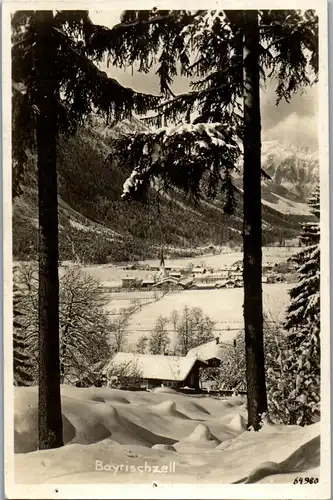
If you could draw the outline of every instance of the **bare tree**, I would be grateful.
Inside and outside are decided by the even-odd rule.
[[[130,306],[131,312],[133,312],[138,308],[140,307],[140,299],[136,298],[133,298],[130,302]]]
[[[126,346],[128,336],[128,332],[127,332],[130,313],[127,309],[121,309],[117,318],[112,322],[110,332],[110,342],[112,347],[114,351],[118,352],[122,350]]]
[[[176,348],[179,354],[186,355],[189,351],[191,349],[207,342],[213,339],[214,337],[213,333],[214,323],[207,315],[205,317],[201,308],[190,308],[186,305],[183,310],[181,316],[176,320],[177,344]]]
[[[147,350],[148,344],[148,337],[144,335],[140,337],[137,343],[134,351],[140,354],[145,354]]]
[[[149,340],[149,349],[152,354],[165,354],[166,350],[170,343],[170,339],[166,327],[169,321],[167,317],[159,316],[156,321],[155,327],[153,332]]]
[[[140,370],[135,363],[129,362],[125,362],[121,364],[115,364],[111,361],[104,370],[108,386],[115,388],[121,388],[123,389],[137,387],[139,386],[142,380],[142,374]]]
[[[173,310],[171,313],[170,318],[171,321],[173,326],[173,330],[176,332],[177,331],[177,327],[179,319],[179,312],[177,310]]]
[[[182,314],[177,324],[177,349],[181,355],[186,355],[191,348],[192,347],[191,342],[191,337],[193,329],[193,320],[190,310],[186,304],[183,310]]]
[[[215,323],[210,319],[208,315],[204,315],[203,310],[198,307],[191,309],[191,314],[193,318],[193,328],[192,341],[193,347],[195,347],[208,342],[214,339],[213,328],[214,330]]]
[[[61,383],[67,382],[73,383],[94,371],[96,363],[107,360],[110,354],[110,349],[107,338],[110,327],[107,315],[105,313],[98,280],[82,272],[79,268],[75,266],[67,270],[60,279],[60,306],[59,315],[60,337],[60,377]],[[35,264],[31,263],[21,265],[17,272],[16,280],[21,283],[23,293],[19,305],[22,317],[22,329],[31,357],[35,360],[34,377],[37,382],[39,362],[38,335],[38,272]]]

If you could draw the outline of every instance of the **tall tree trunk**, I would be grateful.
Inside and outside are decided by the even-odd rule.
[[[52,11],[36,11],[36,28],[35,63],[38,85],[36,93],[36,101],[39,110],[37,120],[38,187],[39,207],[39,382],[38,405],[38,449],[46,449],[59,447],[63,445],[60,388],[59,345],[59,289],[58,266],[58,216],[56,160],[57,144],[57,113],[56,102],[58,91],[55,72],[56,48],[52,30],[53,15]]]
[[[247,387],[248,411],[248,427],[252,427],[258,431],[260,427],[261,415],[267,411],[267,400],[265,378],[263,340],[262,274],[262,238],[261,215],[261,127],[259,81],[259,43],[258,12],[254,10],[245,12],[243,57],[244,99],[244,170],[243,174],[244,208],[243,239],[244,265],[243,271],[244,285],[244,311]]]

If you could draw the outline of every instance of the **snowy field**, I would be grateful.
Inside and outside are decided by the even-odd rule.
[[[286,215],[308,216],[312,216],[309,206],[305,203],[300,202],[292,201],[281,196],[277,194],[272,195],[276,202],[270,202],[266,200],[262,199],[262,204],[270,207],[277,211]]]
[[[101,284],[107,285],[109,283],[113,283],[114,285],[121,286],[123,278],[130,277],[135,277],[139,279],[153,279],[155,272],[148,271],[144,270],[127,270],[112,264],[106,264],[102,265],[82,266],[82,271],[83,271],[101,281]]]
[[[148,303],[152,302],[162,295],[161,291],[156,290],[155,293],[151,291],[144,291],[122,292],[111,292],[103,293],[103,301],[105,301],[105,309],[107,313],[111,314],[113,313],[118,314],[122,309],[126,309],[130,307],[137,306],[147,307]]]
[[[238,332],[238,329],[243,329],[243,288],[232,289],[192,290],[169,293],[158,301],[146,305],[132,316],[128,327],[129,333],[129,343],[134,345],[140,336],[147,333],[154,328],[156,320],[159,315],[170,317],[171,312],[174,310],[181,312],[186,304],[189,308],[196,307],[201,307],[204,313],[208,315],[212,320],[216,322],[215,329],[224,331],[219,332],[221,341],[230,342],[234,339]],[[291,284],[279,283],[277,284],[263,284],[263,300],[264,310],[272,321],[284,321],[286,308],[289,301],[288,291],[293,285]],[[172,330],[172,325],[170,324],[167,330]],[[110,303],[110,309],[116,301]],[[170,332],[172,342],[172,332]]]
[[[267,424],[258,432],[244,432],[246,423],[246,404],[239,396],[221,400],[200,396],[191,396],[177,393],[171,389],[159,388],[151,392],[134,392],[103,388],[82,389],[66,386],[62,386],[62,404],[65,447],[37,452],[37,387],[15,388],[15,481],[22,484],[119,483],[135,484],[140,483],[190,483],[218,484],[243,483],[292,483],[297,476],[318,478],[320,461],[320,423],[306,427],[282,426]],[[154,465],[165,473],[154,473],[148,469]]]
[[[243,259],[243,253],[239,251],[240,252],[231,252],[221,253],[216,255],[200,256],[188,258],[172,259],[168,259],[165,264],[172,267],[174,266],[187,266],[190,262],[194,265],[205,266],[215,269],[219,269],[224,267],[233,265],[234,263]],[[284,261],[299,251],[299,247],[262,247],[263,257],[263,266],[269,265],[273,265]],[[152,265],[159,265],[159,260],[145,260],[140,262],[142,263]]]

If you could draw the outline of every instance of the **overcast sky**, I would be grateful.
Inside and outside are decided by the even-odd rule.
[[[295,95],[289,103],[282,102],[276,107],[275,85],[271,81],[261,92],[262,140],[277,140],[283,143],[316,150],[318,146],[318,135],[317,131],[318,107],[317,84],[302,94]],[[147,74],[137,72],[130,69],[125,71],[111,66],[107,69],[106,66],[102,68],[112,77],[118,80],[122,85],[131,87],[137,91],[149,93],[159,93],[159,80],[154,70]],[[94,23],[110,27],[119,22],[121,11],[91,11],[90,15]],[[186,92],[189,88],[189,81],[186,77],[176,76],[172,88],[175,94]]]

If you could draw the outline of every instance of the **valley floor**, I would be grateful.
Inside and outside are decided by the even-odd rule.
[[[37,387],[15,388],[15,483],[44,484],[104,483],[150,484],[155,480],[158,484],[183,483],[225,484],[236,483],[292,483],[297,476],[319,478],[320,452],[320,423],[303,428],[296,426],[282,426],[267,424],[258,433],[245,431],[246,421],[246,401],[240,397],[232,397],[225,400],[199,395],[185,395],[166,388],[158,388],[151,392],[137,391],[124,391],[106,388],[93,388],[81,389],[62,385],[62,404],[65,446],[55,450],[37,451]]]
[[[200,306],[214,323],[214,329],[221,342],[230,343],[244,327],[243,310],[244,291],[242,287],[232,289],[192,290],[169,293],[157,301],[153,301],[144,306],[131,317],[128,328],[128,341],[133,347],[143,334],[149,336],[149,332],[153,331],[157,319],[159,315],[169,318],[174,309],[180,313],[185,306],[191,308]],[[268,320],[277,323],[284,320],[289,298],[288,290],[294,285],[285,283],[263,284],[263,307]],[[118,307],[119,302],[123,306],[124,302],[115,300],[116,294],[113,294],[110,303],[106,306],[106,310]],[[168,329],[172,346],[174,345],[172,326],[169,325]],[[139,298],[140,291],[135,296]]]

